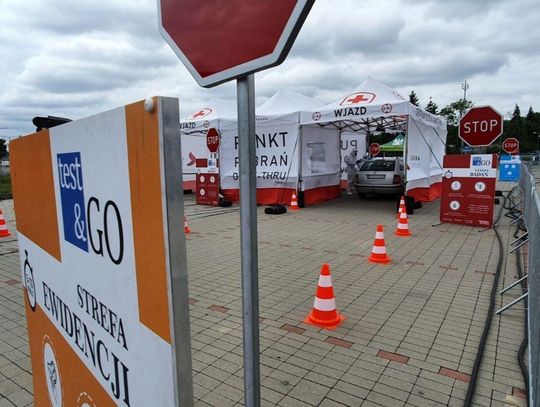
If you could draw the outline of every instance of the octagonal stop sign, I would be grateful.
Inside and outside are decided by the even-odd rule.
[[[219,133],[216,128],[210,128],[207,133],[206,139],[207,145],[208,148],[211,153],[214,153],[218,151],[220,138],[219,137]]]
[[[471,147],[482,147],[491,145],[503,132],[503,116],[491,106],[483,106],[470,109],[461,119],[459,125],[459,137]]]
[[[208,87],[279,64],[284,60],[315,0],[276,0],[272,1],[232,0],[158,0],[159,9],[160,29],[162,35],[200,85]]]
[[[379,154],[380,150],[380,145],[377,143],[371,143],[369,147],[369,151],[371,155],[376,156]]]
[[[509,138],[505,139],[502,145],[503,150],[507,153],[510,154],[517,154],[519,151],[519,141],[515,138]]]

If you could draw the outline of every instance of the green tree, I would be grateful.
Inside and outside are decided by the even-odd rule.
[[[453,102],[441,109],[440,114],[445,117],[449,125],[456,126],[459,124],[459,120],[465,113],[469,109],[475,104],[471,100],[460,99],[457,101]]]
[[[409,99],[410,103],[411,103],[416,106],[420,106],[418,97],[417,96],[413,89],[409,95]]]
[[[528,121],[533,121],[534,117],[534,112],[532,106],[530,106],[527,114],[526,119]]]
[[[540,113],[534,112],[532,106],[530,106],[527,114],[524,121],[525,131],[526,134],[525,139],[525,143],[523,151],[533,151],[537,150],[539,146],[540,126]]]
[[[460,147],[462,143],[458,136],[458,130],[459,120],[464,113],[473,106],[473,102],[469,100],[461,99],[451,103],[440,110],[439,114],[447,120],[448,127],[447,144],[447,153],[457,153],[460,151]]]
[[[1,139],[0,137],[0,159],[1,159],[7,156],[7,143],[5,139]]]
[[[438,114],[438,109],[439,111],[438,105],[434,102],[433,101],[431,96],[429,102],[426,106],[425,110],[433,114]]]
[[[504,130],[502,139],[513,137],[518,139],[520,143],[520,151],[529,151],[530,147],[527,142],[526,132],[527,134],[525,123],[523,118],[521,115],[521,111],[518,105],[516,104],[510,120]]]

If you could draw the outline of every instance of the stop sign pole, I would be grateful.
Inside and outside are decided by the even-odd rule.
[[[237,79],[238,132],[239,142],[240,201],[241,255],[243,306],[244,374],[244,392],[246,406],[260,407],[260,381],[259,308],[258,283],[258,251],[257,228],[256,181],[256,154],[255,109],[254,74],[249,74]]]

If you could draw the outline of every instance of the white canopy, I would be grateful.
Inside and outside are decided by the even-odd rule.
[[[211,100],[202,107],[187,117],[181,119],[181,134],[192,134],[202,132],[206,135],[207,130],[211,127],[220,128],[221,122],[235,122],[237,115],[237,106],[235,101],[231,100],[215,98]]]
[[[296,189],[298,179],[299,149],[298,143],[300,120],[300,111],[322,105],[319,101],[296,92],[285,90],[279,90],[256,110],[257,178],[257,187],[260,191],[258,195],[259,202],[274,203],[276,198],[284,201],[285,194],[281,191],[277,196],[275,190]],[[236,129],[229,131],[228,126],[222,126],[220,151],[221,181],[226,194],[228,190],[238,189],[238,142]],[[290,201],[288,194],[286,200]]]
[[[265,116],[274,116],[300,112],[306,110],[310,110],[315,109],[321,106],[321,102],[315,99],[293,91],[280,89],[270,98],[264,103],[256,109],[256,115]]]
[[[407,169],[406,176],[408,193],[421,200],[431,200],[440,195],[440,185],[442,170],[442,159],[445,153],[447,130],[446,120],[412,104],[395,90],[369,77],[356,88],[334,102],[318,108],[302,112],[301,121],[302,126],[312,127],[337,128],[341,133],[352,132],[371,133],[376,130],[395,131],[403,131],[406,135],[406,157]]]
[[[387,129],[396,130],[405,125],[408,116],[429,126],[446,131],[446,122],[444,118],[430,113],[412,104],[395,90],[369,77],[360,84],[360,85],[337,100],[330,104],[303,112],[301,118],[301,124],[332,124],[342,129],[349,128],[353,130],[373,130],[381,125]]]

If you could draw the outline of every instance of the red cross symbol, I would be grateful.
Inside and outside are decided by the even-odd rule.
[[[205,117],[206,116],[212,112],[212,109],[208,108],[204,108],[198,112],[193,114],[192,117],[193,119]]]
[[[369,101],[369,98],[365,98],[363,94],[358,94],[360,95],[357,95],[353,98],[347,100],[347,102],[349,102],[352,104],[360,103],[361,102],[365,102]]]
[[[346,97],[341,103],[341,105],[349,105],[361,103],[371,103],[375,98],[375,94],[367,92],[357,92]]]

